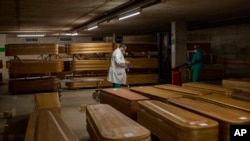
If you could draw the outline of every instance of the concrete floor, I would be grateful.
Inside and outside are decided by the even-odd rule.
[[[34,110],[35,106],[34,95],[32,94],[22,94],[14,95],[8,94],[8,87],[7,83],[0,83],[0,141],[23,141],[25,130],[25,126],[28,120],[28,115]],[[80,106],[83,104],[93,104],[100,103],[92,98],[92,94],[96,89],[80,89],[74,90],[63,87],[62,92],[61,100],[62,112],[62,117],[66,123],[72,130],[79,139],[81,141],[87,141],[90,139],[88,133],[86,129],[86,117],[85,112],[80,111]],[[8,121],[9,125],[8,135],[3,133],[6,121],[3,117],[3,111],[12,111],[13,118]],[[10,124],[15,123],[15,126]]]

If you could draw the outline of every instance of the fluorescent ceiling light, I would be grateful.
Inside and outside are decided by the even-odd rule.
[[[88,30],[92,30],[98,28],[97,24],[96,26],[93,26],[87,29]]]
[[[64,35],[69,36],[77,36],[79,34],[77,33],[67,33]]]
[[[142,12],[138,11],[137,12],[126,15],[121,16],[119,19],[120,20],[126,19],[140,14]]]
[[[42,34],[21,34],[17,35],[17,37],[44,37],[46,35]]]

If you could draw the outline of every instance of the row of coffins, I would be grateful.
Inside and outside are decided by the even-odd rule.
[[[136,121],[141,125],[145,127],[154,135],[161,140],[180,141],[188,140],[192,141],[207,140],[216,141],[214,140],[225,141],[230,141],[230,125],[243,125],[250,124],[250,112],[249,114],[250,107],[248,102],[230,97],[231,94],[236,94],[241,91],[222,87],[217,85],[205,84],[198,84],[201,85],[207,85],[207,89],[197,88],[198,89],[182,86],[178,86],[167,84],[162,85],[148,86],[141,86],[126,88],[117,88],[119,89],[110,88],[102,89],[100,95],[100,102],[103,104],[108,104],[131,119]],[[99,128],[94,131],[100,133]],[[210,91],[209,88],[216,88]],[[137,113],[136,118],[134,117],[135,113]],[[101,105],[98,109],[102,109]],[[90,114],[88,118],[92,118]],[[132,131],[134,127],[130,127]],[[101,135],[96,135],[100,137]]]

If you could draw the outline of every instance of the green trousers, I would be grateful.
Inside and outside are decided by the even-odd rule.
[[[113,83],[113,88],[121,88],[121,84]]]

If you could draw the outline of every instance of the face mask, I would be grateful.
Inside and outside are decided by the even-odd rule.
[[[122,53],[124,55],[127,53],[123,50]]]

